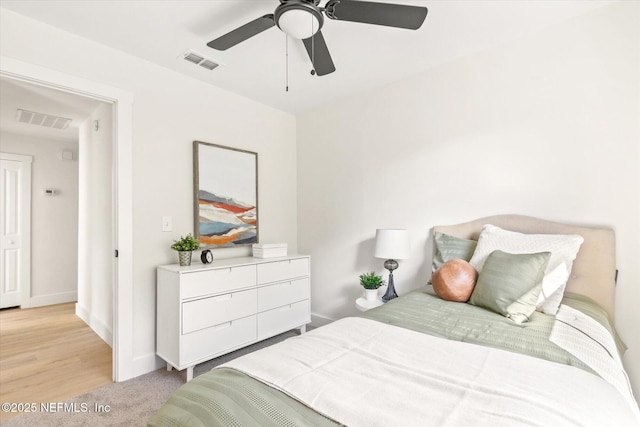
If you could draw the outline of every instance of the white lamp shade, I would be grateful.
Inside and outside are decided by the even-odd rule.
[[[284,12],[279,17],[278,22],[278,26],[283,32],[296,39],[306,39],[312,37],[320,28],[320,24],[317,17],[307,11],[298,9],[292,9]]]
[[[405,259],[409,257],[409,234],[407,229],[376,229],[376,243],[374,256],[377,258],[388,259]]]

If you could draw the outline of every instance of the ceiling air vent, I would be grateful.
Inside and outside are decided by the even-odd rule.
[[[213,70],[220,65],[208,58],[207,58],[200,54],[189,50],[183,54],[183,58],[187,61],[200,66],[209,70]]]
[[[73,119],[55,116],[21,109],[17,109],[17,114],[16,119],[18,122],[42,126],[62,130],[67,129],[72,120]]]

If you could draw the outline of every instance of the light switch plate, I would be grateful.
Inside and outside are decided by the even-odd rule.
[[[170,216],[163,216],[162,219],[162,231],[164,232],[168,232],[172,231],[172,217]]]

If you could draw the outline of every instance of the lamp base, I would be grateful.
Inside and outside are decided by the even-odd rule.
[[[398,297],[394,287],[393,272],[393,270],[389,270],[389,275],[388,286],[386,292],[382,297],[382,301],[386,303],[390,300]]]

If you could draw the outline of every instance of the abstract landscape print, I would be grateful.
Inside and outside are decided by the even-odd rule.
[[[257,200],[257,153],[198,141],[194,141],[194,145],[195,233],[202,247],[228,247],[258,243]]]

